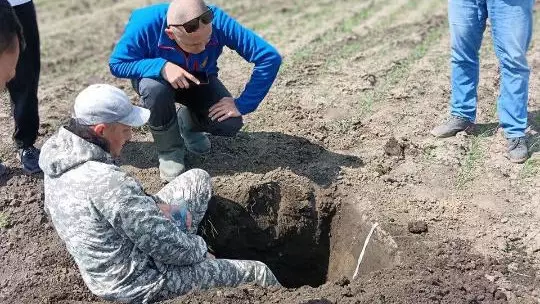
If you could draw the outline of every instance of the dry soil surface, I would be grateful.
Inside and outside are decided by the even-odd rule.
[[[366,1],[316,0],[220,1],[215,3],[275,45],[283,55],[283,65],[274,87],[256,112],[246,117],[246,125],[236,138],[212,138],[213,150],[204,158],[189,155],[188,166],[206,169],[213,177],[216,195],[202,230],[218,257],[260,258],[272,267],[287,288],[265,290],[253,286],[195,292],[171,302],[198,303],[524,303],[540,302],[540,152],[540,51],[539,10],[535,11],[535,30],[528,60],[532,69],[529,106],[529,131],[532,158],[522,165],[510,164],[504,155],[505,142],[497,123],[496,104],[499,82],[498,67],[488,27],[481,53],[481,80],[479,88],[478,126],[473,132],[442,140],[431,138],[429,130],[448,116],[449,86],[449,36],[445,1],[421,0],[378,0]],[[76,266],[57,236],[43,208],[43,176],[26,176],[21,172],[11,138],[13,127],[8,100],[3,96],[0,105],[0,158],[12,169],[7,178],[0,179],[0,303],[92,303],[101,301],[85,287]],[[78,91],[91,83],[106,82],[124,88],[136,103],[138,99],[127,81],[113,78],[108,71],[107,59],[132,9],[154,2],[147,0],[37,0],[37,6],[42,42],[42,74],[39,93],[40,131],[39,146],[69,118],[72,102]],[[150,133],[143,127],[126,147],[121,166],[140,179],[150,193],[160,189],[156,155]],[[356,229],[367,223],[379,223],[376,234],[390,241],[392,254],[374,251],[366,256],[376,268],[364,270],[356,280],[350,279],[367,232],[356,233]],[[252,67],[229,49],[220,59],[221,78],[233,94],[240,94]]]

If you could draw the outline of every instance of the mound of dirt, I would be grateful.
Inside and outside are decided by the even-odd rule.
[[[342,279],[327,283],[317,288],[305,286],[298,289],[265,289],[255,286],[244,286],[240,288],[227,288],[217,289],[206,292],[194,292],[177,299],[166,301],[167,304],[190,303],[276,303],[284,304],[291,303],[315,303],[319,304],[342,303],[502,303],[508,303],[506,294],[498,289],[496,285],[486,278],[486,274],[501,268],[499,262],[469,253],[470,249],[469,245],[461,241],[450,241],[434,247],[426,247],[418,242],[416,246],[408,247],[411,251],[403,255],[407,257],[401,265],[373,272],[349,283],[349,279]]]

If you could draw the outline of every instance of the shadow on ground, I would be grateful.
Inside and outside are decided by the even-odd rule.
[[[332,183],[339,175],[342,167],[351,167],[356,168],[363,165],[362,160],[355,156],[336,153],[327,150],[320,145],[301,137],[275,132],[240,132],[235,138],[211,137],[212,149],[210,153],[204,156],[196,156],[188,153],[186,164],[189,168],[203,168],[213,176],[220,175],[230,175],[243,172],[260,173],[265,173],[278,168],[287,168],[299,175],[304,176],[320,186],[326,186]],[[158,166],[157,155],[153,142],[132,142],[125,146],[121,163],[144,169]]]
[[[31,175],[25,174],[21,168],[17,168],[9,167],[8,169],[8,173],[2,176],[0,176],[0,186],[4,186],[8,185],[13,182],[20,182],[18,177],[22,176],[26,176],[30,177],[31,176],[41,180],[43,179],[43,173],[39,173]]]
[[[528,133],[529,146],[529,150],[530,154],[536,153],[540,152],[540,110],[535,111],[528,112],[528,123],[530,127],[531,132]],[[494,123],[477,124],[469,131],[467,133],[475,136],[482,137],[490,137],[495,135],[499,127],[499,123],[493,122]]]
[[[490,137],[495,135],[498,129],[499,125],[499,123],[494,122],[496,123],[491,123],[475,124],[475,126],[469,131],[466,133],[479,137]]]

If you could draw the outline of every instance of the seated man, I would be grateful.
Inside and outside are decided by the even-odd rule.
[[[210,143],[204,132],[222,136],[233,136],[239,131],[243,123],[242,116],[255,110],[266,95],[275,79],[281,63],[281,57],[275,49],[260,37],[237,22],[215,6],[206,6],[202,0],[175,0],[168,4],[159,4],[137,10],[133,13],[120,40],[112,53],[109,64],[112,74],[118,77],[131,79],[135,90],[141,96],[144,106],[151,110],[149,125],[158,151],[160,176],[165,181],[169,181],[184,171],[184,147],[196,154],[207,153],[210,148]],[[243,93],[234,99],[217,77],[217,60],[225,46],[233,49],[247,61],[256,65]],[[176,113],[175,102],[179,102],[187,106]]]
[[[205,171],[198,169],[191,170],[177,177],[154,196],[147,195],[137,180],[127,174],[112,162],[112,157],[118,157],[122,147],[132,136],[131,127],[144,125],[151,113],[146,109],[133,106],[124,91],[108,85],[99,84],[88,87],[77,96],[74,107],[74,116],[68,127],[63,127],[43,145],[39,163],[45,174],[45,208],[56,230],[81,271],[82,278],[93,293],[109,300],[147,302],[183,294],[195,288],[205,289],[218,286],[235,286],[245,283],[254,283],[266,286],[279,284],[270,269],[262,262],[216,259],[208,253],[205,241],[195,233],[207,207],[211,194],[211,179]]]

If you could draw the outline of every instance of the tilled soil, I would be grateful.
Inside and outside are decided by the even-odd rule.
[[[201,233],[219,257],[257,258],[269,263],[287,289],[265,290],[252,286],[193,293],[176,300],[189,303],[480,303],[538,303],[540,299],[538,267],[540,260],[540,99],[540,53],[537,9],[529,63],[532,69],[529,102],[531,160],[521,165],[510,164],[504,156],[505,142],[497,123],[498,66],[487,27],[482,53],[477,129],[443,141],[430,137],[429,130],[448,116],[449,84],[449,42],[445,1],[413,0],[348,1],[344,0],[287,1],[273,0],[262,2],[244,0],[215,2],[275,45],[285,58],[277,82],[257,111],[245,117],[246,126],[236,138],[212,138],[212,152],[204,158],[188,155],[188,166],[205,169],[213,176],[215,195]],[[22,174],[10,138],[13,127],[8,99],[0,99],[0,159],[12,169],[8,177],[0,179],[0,303],[95,303],[101,301],[87,290],[78,271],[43,211],[43,177]],[[120,86],[138,103],[128,81],[112,78],[106,65],[108,57],[132,9],[155,1],[98,0],[88,1],[36,1],[42,44],[42,74],[40,88],[40,136],[38,146],[69,118],[74,96],[89,83],[106,82]],[[150,193],[161,188],[157,168],[157,157],[149,132],[141,127],[119,161],[123,168],[141,180]],[[226,51],[221,61],[221,78],[233,94],[241,93],[251,68],[232,51]],[[376,244],[368,245],[364,268],[357,280],[351,280],[354,266],[368,232],[359,223],[365,220],[379,225],[375,235],[394,241],[397,252],[372,251]]]
[[[296,289],[265,290],[256,286],[244,286],[240,288],[219,289],[208,292],[195,292],[165,303],[308,303],[319,304],[342,303],[507,303],[508,299],[504,292],[500,291],[497,286],[486,273],[495,272],[504,268],[499,262],[476,255],[462,254],[469,251],[470,247],[460,242],[448,241],[433,248],[411,246],[415,249],[402,264],[393,268],[376,271],[351,282],[346,278],[327,283],[317,288],[307,286]]]

